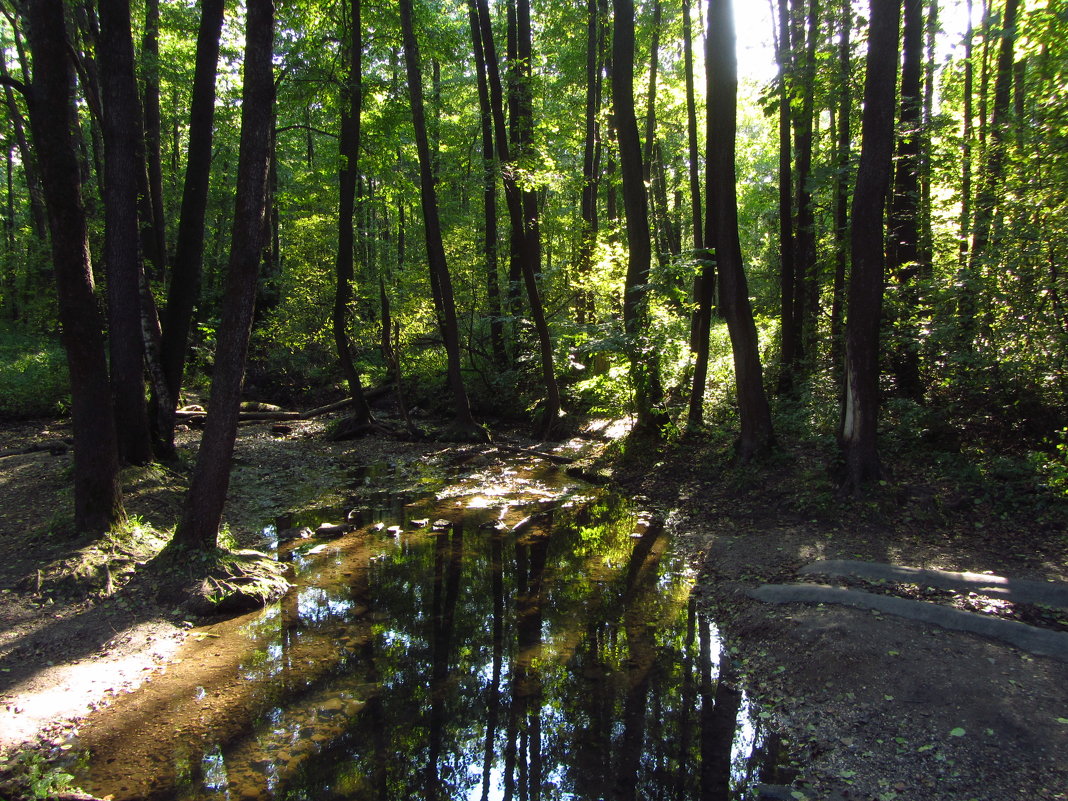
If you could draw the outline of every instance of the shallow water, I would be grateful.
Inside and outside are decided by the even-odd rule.
[[[693,579],[659,524],[612,493],[577,485],[560,471],[513,457],[497,460],[481,458],[453,468],[464,476],[448,480],[440,470],[365,469],[353,478],[363,527],[335,541],[277,545],[279,531],[339,518],[341,510],[309,512],[265,526],[265,538],[297,571],[297,587],[279,603],[258,614],[198,633],[202,651],[133,695],[127,716],[85,731],[95,757],[81,783],[101,796],[171,799],[462,799],[536,801],[560,799],[751,799],[756,781],[769,779],[778,748],[764,733],[760,716],[734,681],[732,664],[715,627],[690,600]],[[449,522],[435,530],[423,520]]]

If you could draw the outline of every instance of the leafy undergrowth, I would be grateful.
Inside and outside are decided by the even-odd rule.
[[[182,606],[192,614],[205,615],[244,612],[262,607],[283,596],[291,588],[286,566],[259,551],[218,548],[207,550],[187,550],[176,546],[162,552],[152,565],[151,570],[159,587],[159,599]]]
[[[26,748],[7,753],[0,751],[0,801],[33,800],[54,798],[64,793],[76,793],[77,789],[73,787],[74,776],[68,772],[68,767],[59,765],[37,750]]]

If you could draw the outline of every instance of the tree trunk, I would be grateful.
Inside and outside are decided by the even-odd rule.
[[[880,466],[876,441],[878,408],[879,336],[884,280],[884,236],[883,215],[890,178],[894,133],[894,112],[901,0],[872,0],[865,82],[860,157],[851,213],[851,238],[852,268],[849,287],[846,336],[845,396],[841,439],[846,465],[846,487],[855,492],[880,477]]]
[[[507,357],[503,330],[499,270],[496,179],[496,157],[493,141],[493,122],[490,102],[485,51],[478,19],[478,12],[475,0],[467,0],[473,50],[475,58],[479,106],[483,169],[482,175],[483,195],[483,252],[485,260],[486,286],[491,345],[494,361],[499,371],[507,368]]]
[[[105,151],[105,257],[108,280],[109,347],[112,395],[120,460],[132,464],[145,464],[153,460],[145,394],[143,364],[145,352],[141,321],[140,275],[142,268],[138,243],[139,232],[137,208],[138,201],[139,141],[141,130],[128,0],[114,0],[100,5],[100,71],[103,135]]]
[[[448,382],[453,395],[455,417],[453,434],[461,439],[487,440],[487,433],[473,420],[461,370],[458,328],[451,281],[443,245],[431,156],[427,135],[423,101],[422,75],[418,48],[413,25],[411,0],[400,0],[401,22],[413,123],[420,167],[420,185],[428,266],[440,292],[443,318],[443,332],[448,362]]]
[[[849,168],[851,157],[851,117],[852,103],[851,80],[851,51],[850,36],[852,25],[851,0],[842,0],[841,31],[838,52],[839,61],[837,126],[834,227],[835,249],[835,263],[830,320],[831,363],[839,379],[843,354],[843,303],[845,290],[846,270],[849,257]]]
[[[889,234],[887,242],[887,271],[897,283],[897,302],[890,311],[891,323],[895,329],[891,361],[898,392],[905,397],[920,401],[923,394],[919,371],[918,308],[919,300],[916,282],[919,272],[919,165],[922,134],[921,114],[922,110],[921,79],[923,60],[924,0],[904,0],[903,54],[897,148],[892,195],[889,213]]]
[[[275,92],[273,70],[273,3],[269,0],[248,0],[247,7],[240,143],[234,218],[226,289],[223,300],[208,414],[195,468],[184,510],[173,540],[174,545],[200,549],[214,548],[228,487],[238,420],[241,389],[254,308],[257,278],[267,235],[266,207],[267,179]]]
[[[354,363],[348,332],[348,311],[352,296],[355,245],[354,236],[354,216],[356,191],[359,174],[360,129],[362,100],[362,48],[360,0],[348,0],[349,17],[348,76],[342,90],[341,107],[339,190],[338,249],[336,260],[336,283],[332,322],[333,335],[341,367],[353,401],[353,424],[366,425],[373,421],[371,409],[365,398],[359,375]]]
[[[173,448],[174,437],[173,410],[179,402],[193,311],[200,289],[204,243],[205,215],[208,197],[214,120],[216,67],[219,55],[221,30],[224,16],[224,0],[203,0],[197,41],[196,60],[191,99],[187,162],[174,260],[168,292],[168,300],[162,324],[161,362],[166,380],[172,414],[166,417],[154,416],[160,421],[158,439]],[[159,406],[164,400],[154,396],[154,403]]]
[[[598,225],[597,203],[600,163],[600,131],[599,118],[602,88],[602,38],[598,0],[587,0],[587,13],[586,94],[581,205],[582,228],[577,271],[583,284],[587,281],[592,271],[593,253],[596,245]],[[580,325],[595,322],[596,314],[592,291],[585,287],[580,291],[577,303],[577,321]]]
[[[718,273],[721,285],[722,305],[731,340],[736,374],[736,390],[741,428],[736,457],[743,461],[764,454],[773,445],[773,432],[768,401],[764,391],[757,333],[750,303],[747,282],[743,266],[738,227],[735,160],[737,85],[737,65],[731,0],[711,0],[709,7],[707,68],[711,73],[707,127],[708,196],[709,212],[707,230],[711,232],[711,243],[715,249]]]
[[[159,0],[145,0],[145,26],[142,39],[141,57],[142,61],[145,157],[148,183],[149,232],[153,242],[153,252],[157,259],[153,264],[157,278],[164,274],[167,254],[163,196],[161,157],[161,124],[159,70]]]
[[[962,272],[967,268],[971,223],[973,140],[973,84],[974,80],[973,49],[972,0],[966,0],[967,25],[965,40],[963,101],[961,204],[959,228],[959,262]]]
[[[700,303],[702,282],[700,264],[705,259],[702,223],[702,208],[696,106],[693,67],[692,29],[689,0],[683,0],[683,26],[684,72],[687,118],[688,173],[689,179],[692,233],[694,253],[693,257],[699,271],[695,273],[692,293],[695,309],[691,317],[690,350],[696,353],[699,349],[699,334],[701,323]],[[690,417],[695,413],[691,402]],[[702,415],[698,410],[698,422]]]
[[[984,166],[979,191],[975,200],[975,217],[968,265],[961,291],[958,313],[965,346],[970,347],[974,344],[975,324],[981,287],[980,277],[992,240],[991,234],[1005,169],[1005,140],[1011,108],[1011,95],[1018,0],[1006,0],[1001,28],[1001,40],[998,57],[993,109],[984,157]]]
[[[561,401],[552,360],[552,345],[536,276],[540,270],[540,242],[536,194],[532,191],[522,192],[516,181],[512,158],[528,147],[533,125],[529,93],[529,75],[524,76],[522,65],[531,63],[529,4],[524,1],[517,7],[514,49],[518,63],[512,66],[511,80],[521,83],[509,97],[509,107],[514,110],[511,125],[516,151],[512,152],[505,123],[503,91],[487,1],[478,0],[478,17],[486,64],[498,156],[505,167],[502,177],[512,231],[511,248],[513,265],[517,265],[526,288],[531,315],[538,337],[543,383],[546,393],[543,422],[543,434],[548,437],[556,425],[561,409]]]
[[[80,169],[74,142],[76,127],[72,93],[74,78],[70,63],[62,0],[36,0],[27,5],[33,66],[30,114],[31,132],[40,163],[51,238],[52,259],[55,271],[61,329],[69,367],[74,439],[74,480],[75,526],[80,531],[103,532],[124,516],[119,482],[116,434],[112,411],[101,323],[95,300],[84,208],[82,202]]]
[[[797,213],[793,256],[795,260],[794,272],[795,286],[793,294],[794,310],[792,317],[796,340],[797,355],[801,360],[807,355],[816,341],[815,331],[818,294],[817,288],[814,214],[811,184],[814,131],[814,108],[816,76],[816,48],[819,32],[819,0],[809,0],[807,10],[805,48],[803,70],[800,78],[803,92],[800,116],[795,121]]]
[[[778,166],[779,188],[780,302],[780,373],[778,390],[782,393],[792,389],[794,373],[799,354],[800,342],[795,317],[794,301],[796,268],[794,254],[792,174],[791,60],[789,0],[778,0],[779,30],[777,56],[779,71],[779,162]]]
[[[5,85],[4,89],[9,118],[12,125],[27,186],[29,200],[31,225],[35,236],[42,243],[47,242],[47,219],[36,155],[31,149],[27,140],[23,118],[20,112],[10,85]],[[10,80],[5,60],[0,58],[0,78],[6,81]]]
[[[643,178],[642,158],[633,98],[634,46],[634,0],[613,0],[614,15],[613,36],[613,69],[612,76],[613,108],[618,137],[628,249],[628,261],[623,300],[623,318],[635,395],[636,417],[634,432],[658,435],[667,418],[661,407],[663,396],[656,351],[647,346],[648,320],[648,289],[651,259],[651,248],[647,196]]]

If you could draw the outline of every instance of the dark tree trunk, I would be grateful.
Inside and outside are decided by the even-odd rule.
[[[816,48],[819,32],[819,0],[809,0],[807,8],[806,35],[803,69],[800,77],[803,90],[800,116],[795,121],[796,177],[796,224],[793,256],[795,260],[794,272],[795,286],[793,294],[794,308],[792,317],[798,358],[803,359],[812,348],[815,338],[817,289],[814,214],[811,183],[814,130],[814,102],[816,78]]]
[[[894,113],[901,0],[872,0],[864,94],[860,158],[852,205],[851,224],[852,267],[849,285],[846,336],[845,392],[841,440],[847,471],[845,486],[855,492],[880,477],[880,466],[876,441],[878,409],[879,336],[884,280],[884,234],[883,215],[890,179],[894,134]]]
[[[582,227],[577,270],[581,281],[585,282],[591,274],[594,248],[596,244],[598,227],[597,203],[600,163],[600,135],[599,114],[601,103],[602,81],[602,38],[598,0],[587,0],[586,96],[583,159],[583,178],[581,200]],[[577,320],[580,325],[594,322],[596,315],[592,291],[583,287],[577,301]]]
[[[643,177],[642,158],[633,98],[634,46],[634,0],[613,0],[614,15],[612,88],[614,117],[618,136],[628,250],[628,265],[624,289],[623,318],[635,395],[636,415],[635,432],[658,435],[666,417],[661,407],[663,396],[656,351],[646,348],[645,341],[648,331],[648,289],[651,260],[651,248],[647,197]]]
[[[353,358],[348,331],[348,310],[351,303],[355,245],[354,232],[354,215],[357,184],[359,177],[360,130],[362,99],[362,48],[360,0],[348,0],[348,75],[342,91],[341,107],[339,190],[338,247],[336,262],[336,288],[332,319],[333,335],[341,367],[353,402],[352,412],[353,424],[360,426],[370,424],[374,418],[365,396]]]
[[[478,20],[478,12],[475,0],[468,0],[469,21],[475,59],[480,118],[480,128],[483,165],[482,181],[483,187],[483,253],[485,260],[486,286],[491,345],[494,361],[499,370],[503,370],[508,366],[503,330],[499,270],[496,179],[496,157],[493,141],[493,123],[489,92],[485,52]]]
[[[267,239],[266,199],[275,90],[273,71],[273,3],[269,0],[248,0],[246,26],[240,145],[234,218],[226,289],[223,300],[214,371],[205,427],[191,484],[180,523],[174,535],[173,545],[208,550],[216,546],[218,529],[227,492],[237,428],[241,389],[255,302],[257,277]]]
[[[794,314],[795,277],[796,269],[794,254],[792,174],[791,58],[789,0],[778,0],[779,30],[777,56],[779,71],[779,192],[780,300],[780,315],[781,359],[779,385],[779,392],[789,391],[793,385],[793,375],[799,355],[800,341]]]
[[[196,60],[191,99],[188,152],[175,255],[168,292],[168,300],[162,324],[161,362],[167,384],[168,399],[154,398],[159,440],[173,449],[174,435],[174,410],[178,404],[186,358],[187,344],[194,306],[199,297],[204,246],[205,215],[208,197],[214,118],[216,69],[224,10],[224,0],[203,0],[197,42]]]
[[[451,283],[442,238],[433,170],[424,114],[422,76],[419,53],[413,25],[411,0],[400,0],[401,22],[413,123],[420,167],[420,185],[428,266],[440,293],[443,319],[443,332],[448,362],[448,382],[453,395],[455,416],[453,434],[462,439],[486,440],[486,432],[476,424],[472,416],[461,370],[458,327]]]
[[[74,77],[70,64],[62,0],[36,0],[28,5],[33,74],[30,98],[30,123],[35,148],[39,157],[48,216],[63,343],[67,354],[72,404],[71,411],[75,443],[74,468],[75,527],[80,531],[103,532],[123,517],[116,438],[100,318],[97,309],[90,263],[85,213],[82,201],[80,169],[74,139],[77,130],[73,102]]]
[[[929,282],[933,276],[933,252],[934,248],[932,192],[932,133],[934,113],[934,91],[937,68],[936,57],[936,41],[939,28],[938,0],[928,0],[926,24],[926,61],[924,69],[924,91],[922,115],[919,174],[920,178],[920,228],[918,246],[918,278]]]
[[[36,238],[43,243],[47,241],[47,217],[36,156],[32,151],[27,140],[23,118],[15,99],[11,86],[6,84],[4,89],[9,118],[12,125],[27,186],[29,200],[31,225]],[[0,60],[0,79],[11,81],[4,58]]]
[[[971,226],[973,129],[973,85],[974,81],[973,52],[972,0],[967,0],[966,8],[967,18],[967,26],[965,37],[962,150],[961,203],[959,241],[959,262],[962,271],[967,267]]]
[[[895,331],[891,361],[898,392],[906,397],[919,400],[923,394],[919,371],[918,309],[919,300],[916,282],[919,272],[919,163],[922,134],[921,117],[922,106],[921,79],[923,60],[924,0],[904,0],[903,54],[897,148],[892,195],[889,213],[887,251],[887,271],[897,283],[897,300],[889,315]]]
[[[159,65],[159,0],[145,0],[145,27],[143,32],[141,53],[142,63],[145,159],[147,170],[150,217],[147,222],[156,260],[153,264],[158,278],[164,274],[167,254],[161,159],[161,127]]]
[[[737,65],[731,0],[711,0],[709,7],[707,68],[711,73],[707,127],[708,196],[709,214],[706,228],[711,234],[710,244],[715,248],[723,311],[731,339],[736,375],[736,390],[741,428],[736,457],[744,461],[766,452],[773,445],[773,432],[769,407],[763,384],[757,333],[750,303],[747,282],[742,261],[738,227],[735,161],[737,82]]]
[[[139,141],[141,129],[128,0],[115,0],[100,5],[100,68],[105,156],[105,257],[108,280],[109,347],[112,395],[120,460],[132,464],[144,464],[153,460],[144,385],[144,342],[141,324],[141,300],[139,283],[142,266],[139,249],[138,202]]]
[[[841,30],[838,52],[839,58],[837,128],[835,187],[834,231],[835,245],[835,262],[830,319],[831,363],[839,378],[843,354],[843,311],[847,263],[849,258],[849,172],[851,145],[851,117],[852,103],[851,80],[851,51],[850,36],[852,24],[851,0],[843,0],[841,10]]]
[[[478,17],[487,70],[491,107],[496,137],[497,154],[506,167],[502,175],[512,232],[511,237],[512,263],[518,267],[526,288],[531,315],[538,336],[543,382],[546,393],[544,412],[544,435],[549,436],[556,424],[562,407],[552,361],[552,345],[537,282],[537,275],[540,270],[540,241],[536,195],[533,191],[522,192],[515,179],[515,170],[511,168],[512,158],[528,147],[533,125],[529,94],[529,75],[523,76],[522,64],[530,65],[531,55],[529,4],[524,1],[518,6],[514,47],[516,63],[512,65],[511,80],[520,82],[520,86],[510,93],[509,106],[519,117],[511,120],[512,135],[516,143],[516,151],[513,155],[505,123],[503,90],[487,1],[478,0]]]
[[[699,264],[706,258],[702,224],[702,209],[697,121],[693,66],[692,30],[689,0],[683,0],[683,27],[684,71],[687,117],[687,143],[692,235],[695,262]],[[699,349],[699,341],[702,318],[700,311],[700,300],[702,293],[702,277],[699,271],[694,278],[692,295],[695,309],[691,317],[690,350],[696,353]],[[691,419],[695,411],[691,401],[690,413]],[[702,414],[698,410],[698,423]]]
[[[1001,27],[1001,41],[998,55],[994,94],[994,102],[979,190],[975,200],[975,218],[968,264],[958,309],[961,330],[966,348],[972,345],[975,332],[975,320],[981,288],[980,275],[991,245],[993,225],[1005,168],[1005,142],[1011,110],[1011,95],[1018,0],[1006,0]]]

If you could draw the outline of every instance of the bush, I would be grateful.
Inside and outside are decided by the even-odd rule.
[[[54,415],[64,412],[70,405],[69,379],[65,355],[58,339],[43,335],[0,330],[0,418],[23,418]]]

